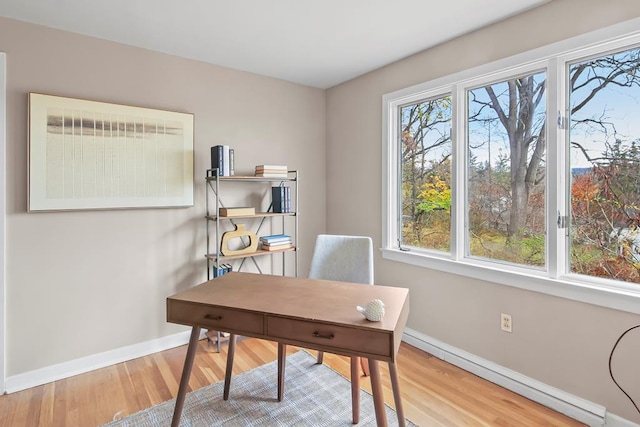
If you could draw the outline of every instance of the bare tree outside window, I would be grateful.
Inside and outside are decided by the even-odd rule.
[[[469,158],[467,169],[469,179],[467,200],[468,234],[467,238],[469,255],[534,267],[545,266],[545,197],[546,99],[545,94],[546,82],[545,73],[538,73],[519,77],[468,91],[467,139]]]
[[[570,93],[571,193],[570,260],[571,272],[585,275],[609,278],[623,281],[640,283],[640,49],[637,48],[572,64],[569,68]]]

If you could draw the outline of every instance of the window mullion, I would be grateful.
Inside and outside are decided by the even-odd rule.
[[[398,208],[397,204],[398,190],[399,185],[397,176],[398,172],[397,143],[395,137],[397,130],[397,103],[383,98],[383,109],[385,116],[389,118],[383,122],[383,144],[382,148],[383,166],[382,186],[383,190],[383,199],[389,201],[383,205],[382,219],[383,233],[382,237],[383,241],[383,247],[397,247],[397,243],[399,236],[397,234]],[[385,141],[394,141],[391,143],[386,143]]]
[[[548,273],[551,278],[557,278],[564,273],[563,268],[566,250],[565,228],[560,224],[564,222],[561,217],[566,217],[567,213],[565,200],[566,196],[566,159],[565,130],[567,120],[565,112],[565,79],[564,64],[554,58],[549,61],[547,76],[547,83],[548,103],[546,120],[549,125],[547,129],[548,146],[547,189],[547,255]]]
[[[466,256],[465,243],[466,229],[467,225],[465,203],[467,187],[465,181],[467,156],[465,131],[466,119],[465,97],[464,88],[459,85],[453,85],[451,89],[452,99],[452,156],[454,160],[452,164],[452,188],[454,189],[453,196],[451,214],[452,223],[451,228],[451,236],[452,242],[451,255],[454,260],[461,260]]]

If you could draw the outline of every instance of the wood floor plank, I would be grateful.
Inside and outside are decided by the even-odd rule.
[[[69,382],[70,384],[70,379],[67,379],[55,382],[53,416],[53,427],[61,427],[66,425],[66,416],[67,412],[66,403],[67,396],[66,395]],[[9,395],[10,397],[14,395]]]
[[[111,420],[119,418],[125,415],[128,415],[136,412],[141,405],[137,398],[134,385],[126,364],[124,363],[120,363],[115,366],[117,373],[116,380],[122,392],[125,402],[120,401],[113,406]]]
[[[186,345],[9,395],[0,396],[0,427],[80,427],[98,425],[120,418],[172,398],[176,395],[186,352]],[[502,426],[533,427],[547,426],[562,427],[582,426],[583,424],[489,382],[403,343],[400,348],[397,364],[404,409],[407,417],[418,425],[433,427],[469,426],[488,427]],[[226,363],[226,343],[218,354],[215,348],[202,339],[199,343],[189,388],[195,389],[223,380]],[[238,340],[233,373],[237,374],[275,360],[277,356],[277,344],[263,340],[242,338]],[[325,353],[324,363],[345,377],[351,376],[349,358]],[[382,387],[385,401],[392,408],[394,404],[388,368],[385,363],[380,363]],[[371,386],[368,378],[361,378],[361,387],[370,392]],[[293,354],[298,348],[287,345],[287,354]]]
[[[41,425],[53,425],[53,417],[55,398],[55,383],[50,383],[42,386],[43,392],[42,399],[40,403],[40,421]]]
[[[125,363],[126,372],[130,379],[133,390],[132,396],[138,404],[137,407],[148,407],[152,406],[151,401],[144,386],[144,382],[142,377],[143,373],[142,368],[143,370],[141,359],[136,359]]]
[[[0,426],[5,427],[9,427],[14,425],[18,426],[26,424],[26,418],[28,409],[28,405],[31,394],[30,390],[25,390],[13,399],[3,400],[4,396],[0,397]]]

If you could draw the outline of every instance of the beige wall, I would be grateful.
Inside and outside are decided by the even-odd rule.
[[[7,376],[13,375],[173,334],[186,329],[165,322],[165,297],[206,279],[203,176],[210,163],[209,146],[226,143],[235,148],[237,172],[252,172],[256,163],[285,164],[301,171],[300,260],[301,271],[306,272],[315,235],[325,230],[325,91],[60,31],[0,18],[0,51],[7,53],[7,267],[6,276]],[[37,213],[27,213],[27,93],[31,91],[107,102],[195,113],[195,206],[191,208]]]
[[[204,184],[200,181],[209,162],[208,147],[222,142],[235,147],[238,171],[250,171],[257,163],[285,163],[301,171],[300,273],[305,275],[315,234],[324,231],[370,235],[381,245],[381,95],[640,15],[640,3],[635,0],[555,0],[542,7],[455,40],[339,86],[326,92],[285,82],[0,18],[0,51],[7,53],[7,327],[7,372],[9,376],[183,331],[183,327],[165,324],[164,297],[204,280]],[[30,91],[193,113],[196,117],[195,206],[190,208],[26,214],[27,95]],[[549,384],[605,406],[612,412],[640,423],[640,418],[607,376],[607,357],[616,338],[624,329],[640,322],[636,315],[378,259],[376,263],[377,283],[410,287],[413,307],[408,327]],[[640,333],[625,340],[617,369],[634,397],[640,396],[640,373],[636,363],[640,348]],[[500,311],[513,314],[514,334],[504,334],[497,329]]]
[[[612,413],[640,423],[640,417],[631,404],[609,379],[607,366],[609,353],[617,337],[630,326],[640,323],[640,316],[468,278],[384,260],[378,255],[376,261],[376,283],[410,287],[412,304],[408,326],[422,333],[548,384],[605,406]],[[372,236],[377,245],[381,245],[381,163],[382,95],[406,87],[470,68],[580,34],[640,16],[640,2],[633,0],[554,0],[546,5],[431,49],[331,89],[327,90],[327,228],[331,233],[354,233]],[[625,338],[616,359],[616,373],[636,401],[640,401],[640,331],[636,330]],[[513,315],[514,333],[508,334],[499,331],[499,318],[501,311]]]

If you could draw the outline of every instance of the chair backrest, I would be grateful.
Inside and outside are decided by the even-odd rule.
[[[374,285],[373,246],[371,237],[338,235],[318,235],[313,253],[309,275],[309,278],[368,284]]]

